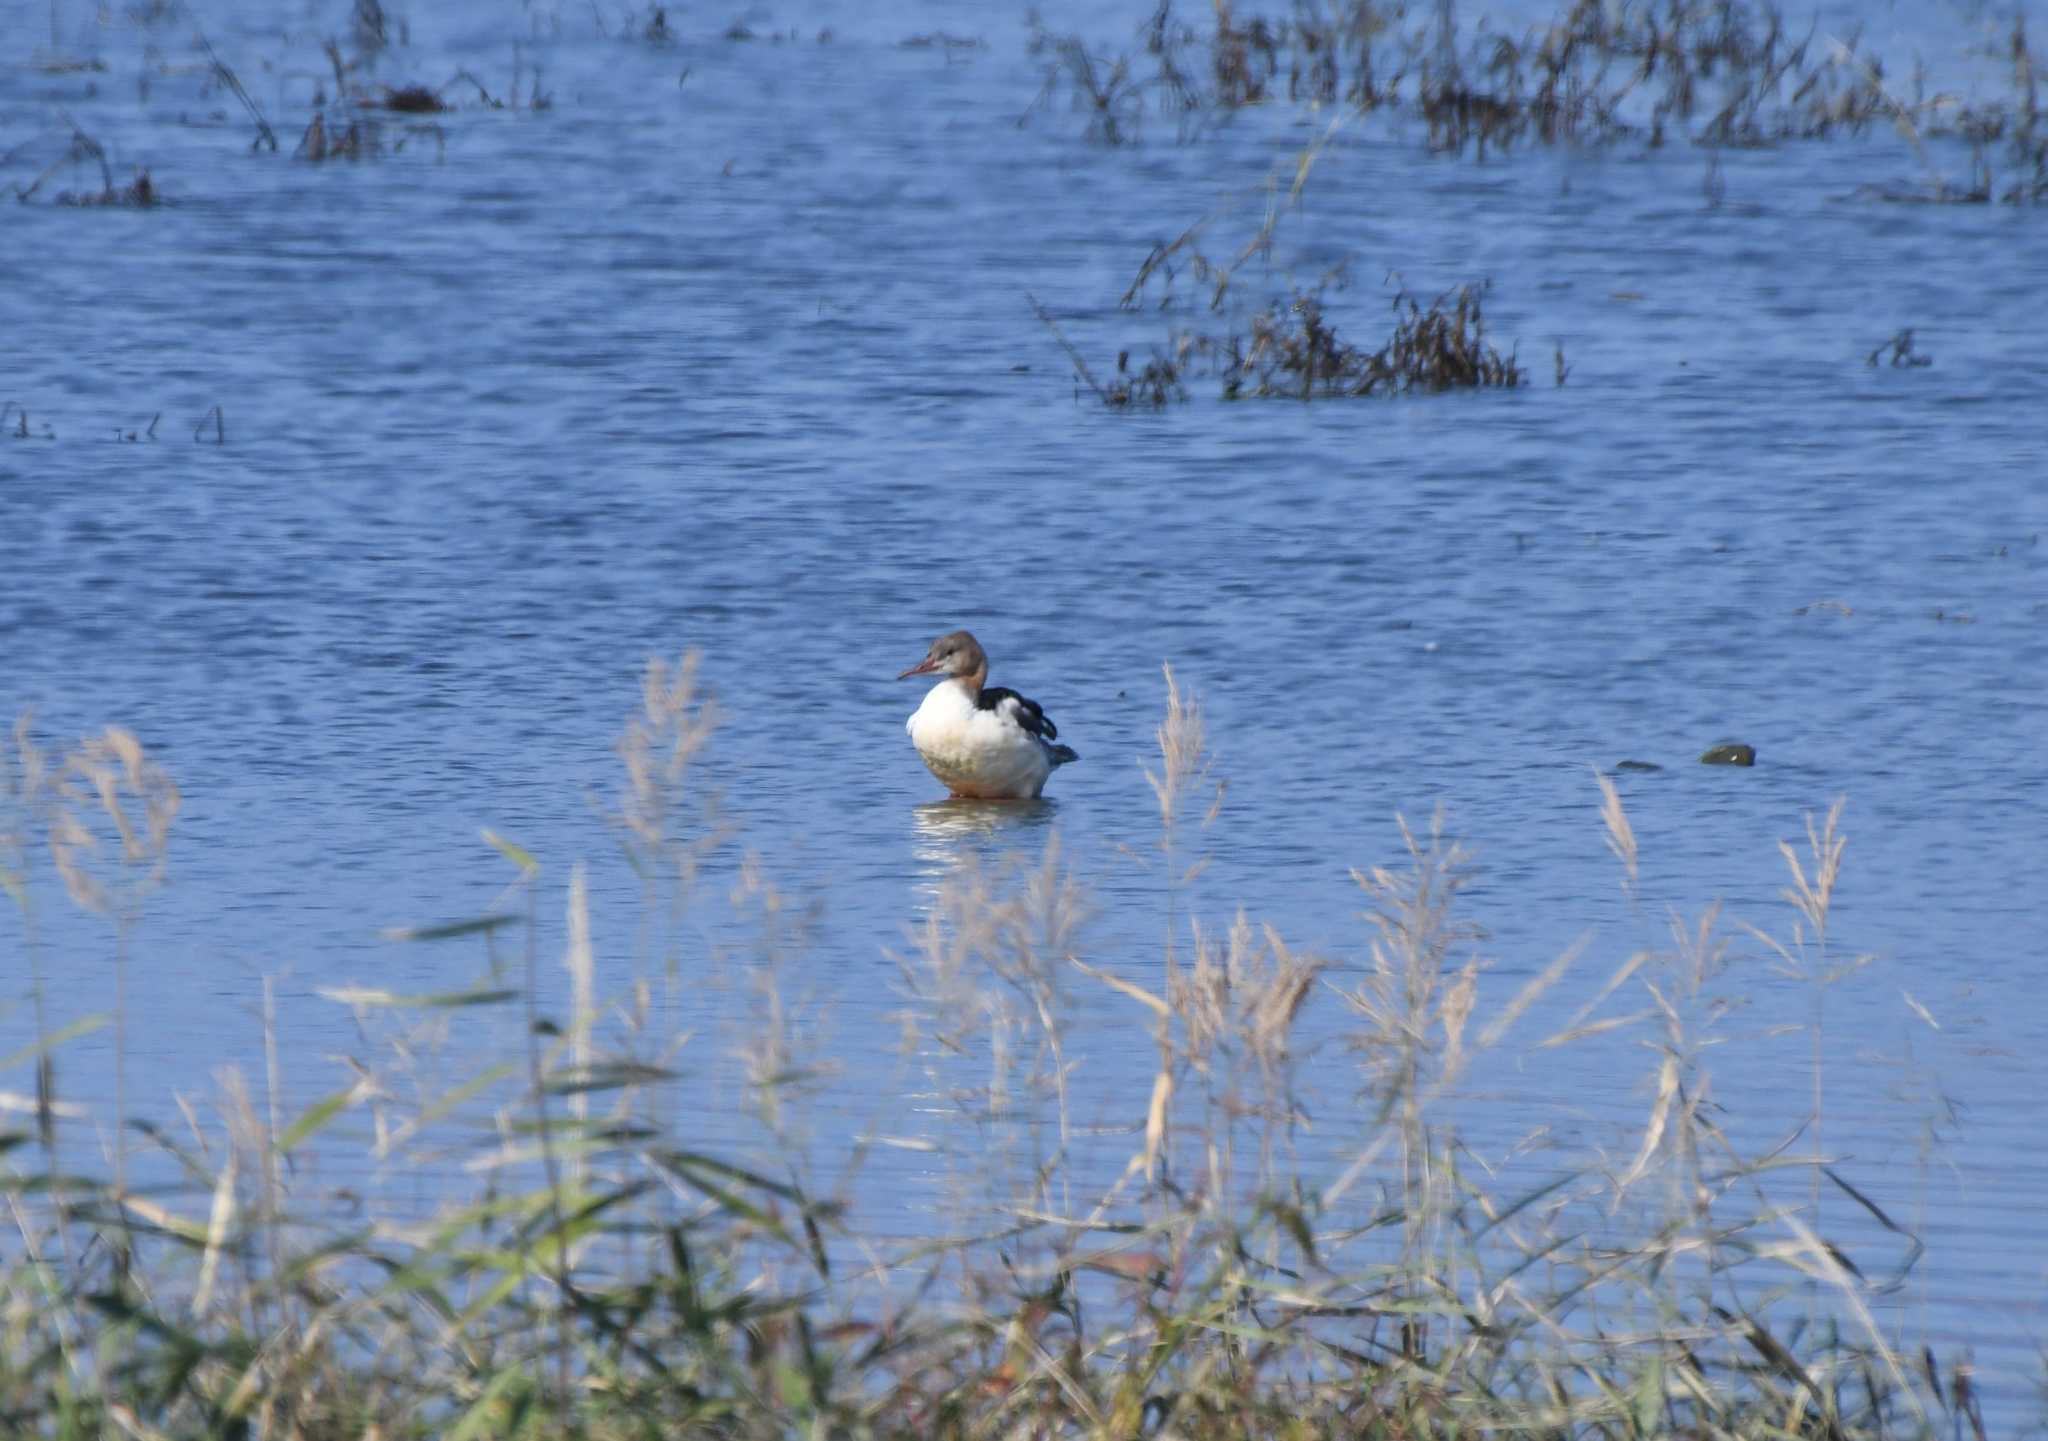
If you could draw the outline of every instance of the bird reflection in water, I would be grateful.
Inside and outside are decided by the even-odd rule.
[[[1035,853],[1041,850],[1058,814],[1058,803],[1048,800],[990,800],[952,797],[915,805],[911,811],[916,833],[912,850],[917,862],[918,892],[927,903],[965,860],[980,861],[1011,852]]]

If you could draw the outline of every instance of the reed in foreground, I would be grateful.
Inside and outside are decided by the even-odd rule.
[[[1402,829],[1395,857],[1353,873],[1369,919],[1355,955],[1311,956],[1247,914],[1203,918],[1188,897],[1223,800],[1197,699],[1172,678],[1160,745],[1159,956],[1092,950],[1087,894],[1054,840],[1038,857],[959,856],[903,954],[905,1087],[943,1103],[933,1133],[820,1142],[802,1118],[832,1085],[789,977],[818,920],[784,897],[753,858],[730,865],[732,922],[754,938],[737,960],[704,951],[703,885],[729,835],[703,784],[714,720],[694,662],[654,667],[625,735],[618,831],[645,898],[630,972],[599,965],[584,868],[572,867],[559,929],[541,919],[545,862],[504,836],[486,836],[509,868],[504,901],[477,918],[393,933],[398,943],[482,948],[474,983],[431,995],[337,987],[364,1044],[335,1089],[291,1115],[274,1039],[260,1080],[225,1073],[209,1112],[135,1121],[148,1145],[110,1170],[89,1159],[85,1112],[57,1093],[55,1059],[90,1024],[34,1014],[34,1038],[4,1058],[24,1128],[0,1134],[12,1228],[0,1305],[0,1430],[45,1437],[1159,1437],[1690,1436],[1868,1438],[1982,1432],[1966,1370],[1906,1352],[1875,1317],[1876,1268],[1821,1227],[1820,1192],[1881,1218],[1879,1205],[1817,1157],[1791,1167],[1814,1187],[1804,1204],[1778,1191],[1787,1157],[1744,1155],[1709,1099],[1731,940],[1712,910],[1582,982],[1580,951],[1549,959],[1503,999],[1462,898],[1474,865],[1442,823]],[[127,928],[160,869],[176,791],[132,737],[50,755],[23,725],[0,774],[0,873],[39,976],[49,964],[36,926],[51,838],[125,887]],[[1652,1059],[1647,1113],[1620,1149],[1545,1171],[1491,1170],[1459,1129],[1465,1085],[1496,1054],[1534,1056],[1621,1030],[1640,1034]],[[676,998],[722,985],[744,999],[743,1089],[753,1130],[708,1145],[702,1079],[684,1078]],[[1771,954],[1825,986],[1844,973],[1824,949],[1843,843],[1838,810],[1787,855],[1796,917]],[[1154,1077],[1141,1094],[1078,1096],[1076,1014],[1086,1005],[1120,1018]],[[948,1194],[920,1235],[877,1224],[903,1197],[862,1192],[878,1151],[927,1156]],[[1601,818],[1638,906],[1635,834],[1606,782]],[[357,1154],[353,1205],[300,1180]],[[1824,1105],[1816,1051],[1811,1125]],[[1316,1089],[1344,1055],[1342,1087]]]

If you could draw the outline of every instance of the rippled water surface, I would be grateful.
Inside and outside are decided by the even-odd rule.
[[[1186,139],[1156,117],[1129,147],[1092,144],[1062,96],[1044,104],[1023,20],[913,4],[750,11],[751,42],[697,11],[654,46],[611,10],[423,5],[373,81],[436,84],[461,67],[501,99],[540,70],[547,110],[458,105],[381,158],[313,164],[291,156],[346,15],[216,6],[209,34],[283,138],[282,153],[251,153],[248,116],[197,64],[190,23],[59,15],[59,40],[0,68],[0,143],[21,186],[62,153],[70,122],[99,138],[121,183],[145,165],[165,203],[143,211],[46,204],[98,179],[76,169],[0,213],[0,704],[54,742],[114,722],[134,728],[183,788],[166,887],[148,900],[135,942],[129,1070],[141,1109],[209,1093],[222,1063],[262,1066],[261,985],[274,976],[286,1088],[320,1095],[363,1039],[319,986],[458,989],[484,971],[481,943],[386,944],[381,928],[486,912],[511,874],[482,827],[538,854],[548,975],[571,861],[588,859],[601,981],[672,944],[699,972],[674,1000],[708,1137],[734,1129],[733,1045],[765,1002],[739,976],[767,882],[793,903],[777,962],[806,1043],[837,1064],[816,1111],[897,1135],[947,1134],[900,1046],[904,939],[962,864],[1058,841],[1093,902],[1081,949],[1096,964],[1156,986],[1167,919],[1151,788],[1166,661],[1202,699],[1225,797],[1181,909],[1215,927],[1241,905],[1347,977],[1367,955],[1354,868],[1398,860],[1396,817],[1443,813],[1479,862],[1468,901],[1496,1003],[1581,936],[1587,954],[1464,1100],[1460,1124],[1496,1152],[1538,1127],[1578,1158],[1648,1112],[1653,1056],[1631,1039],[1530,1051],[1636,948],[1668,944],[1665,915],[1726,901],[1731,1014],[1714,1094],[1746,1137],[1785,1136],[1806,1116],[1809,998],[1731,918],[1787,933],[1780,841],[1847,796],[1830,956],[1872,959],[1827,998],[1828,1153],[1928,1241],[1905,1323],[1943,1347],[1971,1348],[2024,1415],[2048,1272],[2038,1098],[2048,1083],[2044,805],[2048,805],[2048,409],[2048,232],[2036,207],[1884,204],[1871,188],[1918,182],[1925,164],[1893,133],[1719,153],[1719,204],[1692,145],[1430,154],[1418,129],[1278,104]],[[1237,287],[1261,300],[1349,261],[1330,316],[1363,342],[1385,334],[1390,274],[1422,294],[1488,278],[1487,323],[1532,374],[1521,390],[1388,401],[1222,402],[1206,377],[1161,413],[1112,413],[1080,386],[1031,295],[1102,375],[1207,313],[1116,307],[1148,251],[1213,213],[1216,250],[1245,242],[1315,140],[1313,178]],[[619,735],[647,657],[696,647],[725,721],[701,767],[728,833],[675,940],[651,942],[612,828]],[[943,806],[901,729],[919,690],[892,678],[956,625],[982,637],[999,681],[1039,698],[1081,756],[1037,807],[990,813]],[[1153,1062],[1127,1001],[1076,979],[1077,1106],[1109,1127],[1141,1120]],[[43,956],[56,1023],[108,1004],[111,932],[69,912],[43,868]],[[2007,11],[1872,5],[1831,10],[1878,48],[1962,66]],[[1628,758],[1663,768],[1617,775],[1644,857],[1637,907],[1604,843],[1594,774]],[[1305,1022],[1333,1114],[1353,1087],[1342,1005],[1319,995]],[[28,944],[8,918],[0,1054],[30,1038]],[[111,1095],[105,1032],[66,1052],[67,1094]],[[922,1162],[879,1163],[880,1209],[924,1206]],[[1865,363],[1907,326],[1928,367]],[[1753,770],[1695,764],[1719,740],[1755,745]],[[1837,1206],[1880,1270],[1899,1247]],[[1341,1166],[1346,1137],[1314,1131],[1308,1169]],[[1077,20],[1124,46],[1138,16]],[[904,45],[948,29],[981,45]]]

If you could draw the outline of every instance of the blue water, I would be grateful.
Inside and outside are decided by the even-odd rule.
[[[693,1135],[743,1145],[737,1043],[758,1019],[744,857],[809,919],[776,961],[803,1040],[838,1066],[808,1103],[816,1143],[850,1127],[923,1137],[939,1150],[876,1164],[878,1210],[921,1215],[937,1156],[971,1168],[975,1134],[946,1122],[923,1061],[900,1057],[907,935],[963,860],[1060,843],[1093,898],[1087,957],[1157,987],[1167,907],[1151,788],[1165,661],[1203,699],[1224,805],[1181,839],[1210,862],[1176,904],[1213,928],[1241,905],[1354,984],[1369,939],[1350,870],[1399,860],[1398,812],[1420,825],[1439,806],[1480,867],[1467,896],[1496,1005],[1582,934],[1589,952],[1469,1092],[1459,1122],[1482,1148],[1546,1127],[1575,1158],[1647,1115],[1654,1058],[1631,1038],[1530,1052],[1635,949],[1669,944],[1664,915],[1706,907],[1787,934],[1778,843],[1843,794],[1848,847],[1828,954],[1871,961],[1827,997],[1828,1153],[1929,1242],[1900,1326],[1979,1360],[1994,1391],[2026,1409],[2048,1268],[2033,1098],[2048,1082],[2048,1010],[2036,1002],[2048,775],[2044,213],[2035,207],[1884,204],[1871,189],[1922,181],[1926,166],[1894,133],[1720,154],[1720,204],[1691,145],[1432,156],[1416,127],[1274,105],[1179,141],[1157,118],[1126,148],[1092,145],[1062,97],[1043,105],[1021,17],[985,20],[977,48],[901,44],[963,22],[938,6],[750,12],[752,43],[694,15],[653,46],[614,12],[435,6],[365,78],[436,85],[464,66],[501,98],[540,66],[547,110],[459,106],[379,158],[311,164],[291,157],[348,16],[337,4],[281,28],[262,6],[208,14],[209,35],[282,137],[282,154],[253,153],[243,108],[207,77],[189,26],[59,10],[56,37],[0,70],[6,179],[23,186],[63,152],[72,121],[104,143],[119,184],[145,166],[166,203],[146,212],[46,204],[98,178],[74,168],[1,215],[0,710],[31,710],[46,742],[125,724],[177,778],[185,804],[136,936],[128,1067],[139,1110],[212,1094],[218,1066],[262,1070],[261,984],[275,976],[285,1089],[295,1104],[346,1083],[337,1061],[372,1044],[320,986],[450,990],[485,971],[483,944],[393,945],[381,929],[483,913],[514,874],[478,837],[489,827],[541,856],[542,967],[556,988],[569,866],[588,860],[602,990],[674,952],[690,981],[659,1004],[661,1025],[686,1032]],[[1097,405],[1026,300],[1039,298],[1098,372],[1226,315],[1116,307],[1147,252],[1211,213],[1214,253],[1236,253],[1319,138],[1310,185],[1237,289],[1257,301],[1349,262],[1330,317],[1362,342],[1385,334],[1390,274],[1422,294],[1486,278],[1488,327],[1531,371],[1526,389],[1395,401],[1222,403],[1210,379],[1157,415]],[[613,750],[646,658],[698,647],[724,722],[699,771],[722,827],[686,923],[654,940],[605,814],[620,786]],[[997,680],[1040,699],[1080,755],[1036,809],[995,818],[942,809],[901,728],[918,690],[891,678],[959,625],[985,642]],[[1713,1093],[1745,1136],[1783,1137],[1806,1110],[1809,995],[1726,922],[1732,948]],[[1141,1122],[1153,1057],[1131,1002],[1072,977],[1076,1111],[1108,1127]],[[53,1025],[109,1004],[112,930],[72,911],[40,861],[37,914]],[[1867,40],[1967,70],[1986,15],[1867,6]],[[1323,1105],[1339,1112],[1357,1084],[1343,1006],[1321,992],[1303,1021]],[[1630,758],[1664,768],[1618,776],[1644,855],[1638,907],[1605,847],[1593,772]],[[9,915],[0,1054],[32,1037],[28,945]],[[64,1094],[103,1106],[113,1092],[106,1032],[66,1050]],[[1929,367],[1868,366],[1867,355],[1906,326]],[[1753,770],[1697,766],[1698,753],[1731,738],[1757,747]],[[1349,1139],[1327,1128],[1306,1144],[1312,1174],[1341,1168]],[[450,1044],[486,1052],[519,1032],[486,1016]],[[1828,1213],[1883,1261],[1884,1236],[1839,1205]],[[1131,44],[1123,19],[1083,18],[1104,44]],[[1935,141],[1932,163],[1965,178],[1968,151]]]

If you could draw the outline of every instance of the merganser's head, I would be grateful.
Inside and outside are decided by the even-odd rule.
[[[987,664],[985,654],[973,636],[964,629],[943,635],[933,642],[924,661],[900,674],[899,679],[928,674],[941,674],[954,679],[977,678],[972,682],[978,686],[979,679],[986,676]]]

